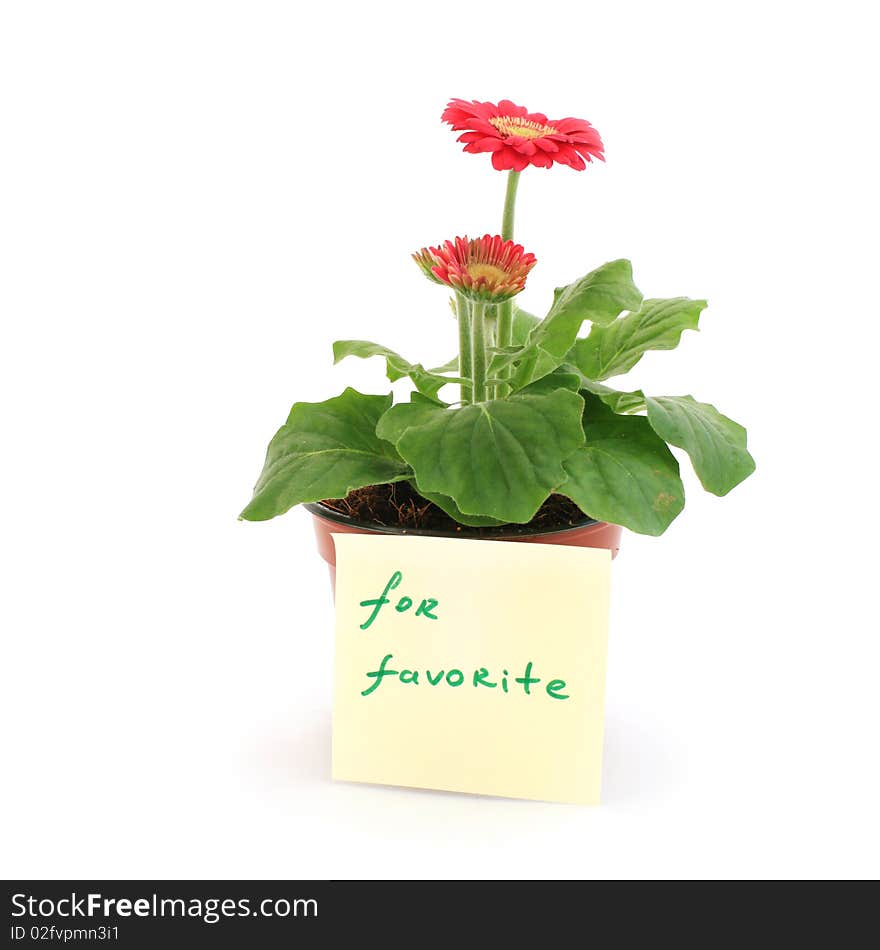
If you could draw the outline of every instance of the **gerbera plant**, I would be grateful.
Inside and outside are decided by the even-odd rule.
[[[603,140],[588,121],[573,118],[551,119],[502,99],[498,104],[453,99],[442,114],[468,153],[490,155],[492,169],[508,173],[500,234],[455,237],[412,254],[423,274],[449,294],[458,327],[458,356],[445,365],[430,370],[377,343],[350,339],[334,343],[335,363],[349,356],[383,358],[391,382],[408,376],[415,388],[407,401],[394,404],[392,395],[364,395],[352,389],[322,403],[296,403],[269,445],[264,468],[242,518],[265,521],[300,503],[337,499],[370,486],[408,484],[411,495],[442,510],[453,521],[476,530],[530,523],[551,496],[569,499],[585,516],[659,536],[684,507],[684,491],[671,445],[686,451],[704,488],[724,496],[755,469],[743,428],[711,405],[689,396],[651,396],[639,389],[613,388],[606,382],[630,371],[647,351],[675,348],[686,329],[695,329],[707,301],[682,297],[646,300],[635,286],[629,260],[613,260],[555,291],[548,313],[541,319],[520,308],[516,301],[537,261],[535,255],[514,241],[514,211],[520,175],[530,167],[549,168],[559,163],[579,172],[604,155]]]

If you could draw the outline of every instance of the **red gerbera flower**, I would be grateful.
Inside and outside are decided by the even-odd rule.
[[[413,257],[424,272],[428,254],[435,262],[429,272],[435,278],[472,299],[497,304],[514,296],[523,290],[527,275],[536,263],[535,255],[525,252],[522,246],[511,241],[488,235],[471,241],[465,236],[421,252]]]
[[[442,115],[442,120],[449,123],[455,131],[466,130],[457,140],[465,143],[464,151],[472,153],[491,152],[494,169],[521,171],[529,165],[549,168],[555,161],[581,171],[594,157],[604,161],[604,147],[598,132],[587,120],[571,118],[550,121],[544,114],[532,113],[508,100],[493,103],[452,99]]]

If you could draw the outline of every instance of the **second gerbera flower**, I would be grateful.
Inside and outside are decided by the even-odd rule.
[[[498,235],[488,235],[472,240],[465,237],[459,237],[414,255],[418,264],[426,273],[471,299],[496,304],[509,299],[522,291],[529,273],[536,263],[535,255],[525,252],[522,246],[509,240],[505,241]],[[427,267],[428,259],[433,259],[433,266]]]

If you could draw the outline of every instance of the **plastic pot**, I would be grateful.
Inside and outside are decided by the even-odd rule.
[[[508,541],[554,544],[609,549],[615,558],[619,550],[622,531],[620,526],[587,518],[580,524],[554,531],[532,532],[522,526],[511,526],[508,531],[489,536],[470,534],[464,525],[459,533],[421,530],[404,530],[397,528],[364,524],[319,503],[304,505],[312,515],[319,554],[328,565],[332,587],[335,595],[336,555],[332,533],[424,535],[442,537],[482,537],[487,540]]]

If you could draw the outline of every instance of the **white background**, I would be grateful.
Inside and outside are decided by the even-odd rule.
[[[553,3],[325,4],[153,2],[4,2],[0,16],[2,517],[2,875],[20,877],[872,876],[878,874],[877,367],[877,146],[875,45],[866,3]],[[330,783],[332,615],[327,578],[302,510],[267,524],[238,523],[269,439],[294,400],[324,400],[350,383],[371,392],[386,390],[378,362],[330,367],[334,338],[371,337],[427,363],[450,358],[456,341],[443,296],[412,267],[409,251],[456,234],[498,230],[504,180],[483,156],[464,156],[438,117],[449,96],[519,102],[551,116],[585,116],[603,133],[608,163],[584,172],[529,170],[521,180],[517,237],[539,256],[523,305],[546,309],[553,288],[616,256],[629,256],[646,296],[708,296],[701,334],[687,333],[677,352],[648,354],[630,380],[658,394],[692,393],[747,424],[759,472],[724,500],[705,495],[687,469],[688,508],[661,540],[628,535],[614,568],[604,804],[594,809]]]

